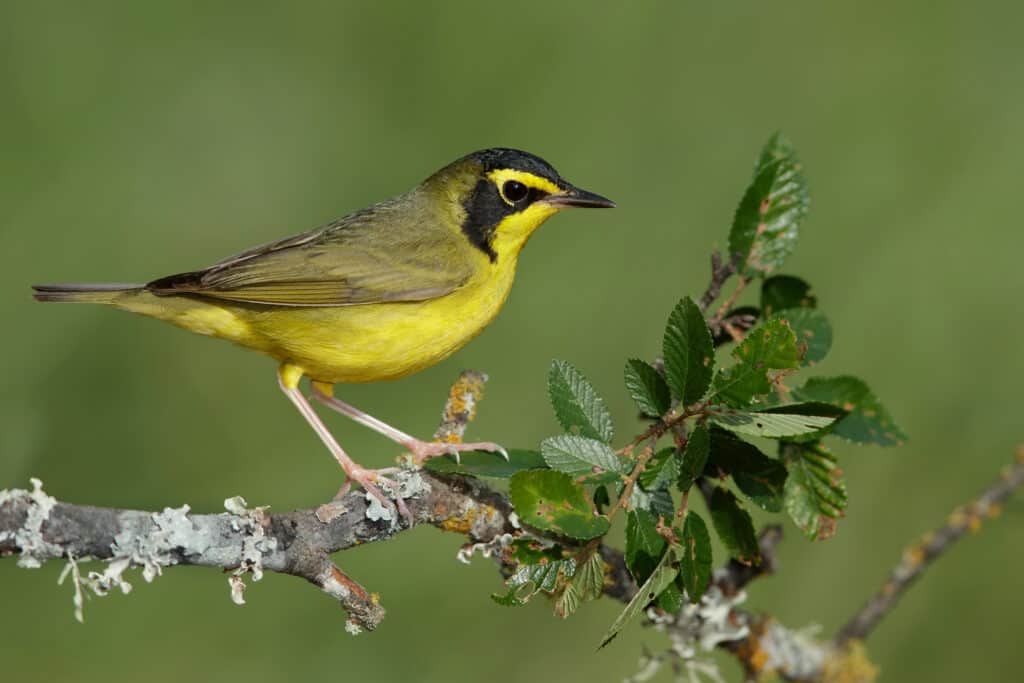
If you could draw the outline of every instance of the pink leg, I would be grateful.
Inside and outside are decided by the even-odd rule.
[[[342,414],[390,439],[408,449],[413,455],[416,462],[421,463],[429,458],[451,453],[458,461],[459,453],[476,450],[500,453],[507,461],[508,455],[504,448],[492,442],[458,443],[425,442],[403,432],[343,401],[333,396],[329,385],[314,381],[312,383],[313,398]]]
[[[279,383],[283,392],[290,399],[330,451],[342,468],[349,479],[360,484],[386,507],[394,511],[395,506],[380,490],[376,484],[383,483],[391,487],[398,502],[398,507],[402,514],[412,523],[412,516],[398,494],[398,485],[384,476],[398,471],[398,468],[386,468],[375,470],[365,469],[353,461],[337,442],[298,388],[290,388],[279,375]],[[350,484],[346,483],[342,490]]]

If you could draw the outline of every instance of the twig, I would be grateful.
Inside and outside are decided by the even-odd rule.
[[[932,562],[948,550],[969,531],[976,531],[984,520],[997,515],[1003,502],[1024,484],[1024,445],[1017,449],[1015,462],[977,498],[967,505],[956,508],[949,517],[946,524],[907,548],[900,562],[882,587],[839,631],[835,639],[837,644],[842,645],[854,639],[864,640],[879,622],[897,603],[900,598]]]
[[[698,306],[702,312],[706,312],[710,305],[720,296],[723,285],[730,277],[736,273],[742,255],[738,253],[732,255],[728,262],[723,263],[720,252],[714,250],[711,254],[711,279],[706,290],[698,302]]]

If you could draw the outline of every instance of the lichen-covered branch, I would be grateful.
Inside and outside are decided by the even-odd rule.
[[[329,559],[332,553],[357,545],[386,539],[410,526],[409,521],[395,519],[389,510],[363,491],[355,491],[332,503],[330,518],[323,516],[322,508],[270,514],[263,508],[249,509],[239,496],[225,501],[226,512],[218,514],[193,514],[187,505],[155,512],[101,508],[61,502],[44,492],[40,481],[32,480],[33,490],[0,490],[0,556],[17,554],[19,566],[32,568],[59,557],[68,560],[76,591],[76,613],[79,617],[83,584],[101,596],[114,587],[131,590],[123,574],[131,567],[142,567],[144,580],[150,581],[173,565],[199,565],[230,570],[231,598],[244,603],[245,573],[257,582],[266,570],[304,578],[338,601],[349,615],[348,630],[374,629],[386,614],[374,596],[345,574]],[[485,543],[516,529],[508,499],[474,479],[434,474],[411,467],[395,476],[415,524],[429,524],[466,535],[472,543]],[[453,384],[437,436],[450,443],[460,440],[482,394],[485,375],[468,370]],[[108,561],[104,571],[82,575],[78,562],[86,558]]]
[[[883,586],[838,632],[835,642],[842,644],[852,640],[863,640],[894,606],[906,591],[921,575],[927,567],[969,532],[976,531],[984,521],[997,515],[1003,503],[1018,489],[1024,485],[1024,446],[1020,446],[1017,451],[1014,463],[1003,471],[1000,477],[971,502],[954,510],[950,515],[945,525],[928,534],[906,549],[899,563]]]
[[[249,510],[239,498],[226,500],[227,513],[194,515],[187,505],[155,512],[109,509],[59,502],[45,493],[37,483],[34,491],[11,490],[0,493],[0,555],[20,554],[19,565],[33,568],[51,559],[88,558],[111,561],[104,573],[86,577],[102,590],[121,584],[125,569],[141,566],[148,581],[175,565],[211,566],[232,571],[232,594],[240,602],[242,574],[251,573],[256,581],[265,570],[303,577],[339,601],[349,614],[353,627],[374,629],[384,617],[384,610],[371,595],[334,566],[328,555],[356,545],[384,540],[407,527],[405,522],[382,517],[362,491],[351,492],[337,503],[345,511],[324,524],[313,509],[270,514],[261,509]],[[399,476],[408,495],[407,504],[416,524],[428,524],[467,535],[472,542],[486,542],[503,533],[514,531],[507,500],[475,480],[414,470]]]

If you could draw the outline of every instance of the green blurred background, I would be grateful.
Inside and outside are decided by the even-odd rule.
[[[633,410],[620,382],[624,358],[654,356],[665,316],[681,294],[703,291],[710,247],[720,246],[760,145],[776,127],[787,132],[807,165],[814,207],[786,271],[810,279],[835,326],[837,342],[820,373],[860,373],[875,388],[912,439],[896,451],[839,446],[852,502],[835,539],[813,546],[788,525],[779,575],[752,586],[750,604],[794,626],[818,622],[829,635],[879,585],[906,545],[987,483],[1020,443],[1021,317],[1020,149],[1024,148],[1024,71],[1019,36],[1024,10],[1011,3],[622,3],[521,3],[4,3],[0,25],[0,225],[3,388],[0,394],[0,487],[24,486],[35,475],[59,498],[81,503],[154,509],[187,502],[198,511],[217,511],[231,494],[280,510],[322,502],[340,480],[329,456],[277,390],[271,360],[164,325],[101,308],[38,306],[29,297],[29,283],[84,280],[138,281],[207,264],[236,250],[304,229],[406,189],[458,155],[486,146],[519,146],[548,158],[570,179],[620,202],[616,212],[561,215],[539,231],[520,262],[519,281],[505,310],[484,334],[451,360],[399,383],[351,387],[344,398],[419,435],[432,433],[448,384],[464,366],[490,373],[489,393],[470,435],[526,448],[555,431],[543,383],[551,357],[570,359],[607,395],[621,435],[632,433]],[[514,611],[490,603],[500,577],[486,560],[462,567],[453,557],[461,539],[426,528],[338,556],[343,569],[381,595],[390,615],[378,632],[351,638],[332,602],[296,579],[271,575],[249,590],[245,608],[230,604],[225,577],[211,570],[177,569],[132,594],[89,602],[84,627],[73,620],[70,587],[57,588],[58,563],[30,573],[0,561],[0,650],[10,680],[124,681],[261,680],[618,680],[634,671],[641,646],[666,647],[658,635],[634,626],[599,654],[593,649],[619,606],[602,600],[561,623],[542,602]],[[889,681],[1005,680],[1019,665],[1023,505],[1018,501],[997,521],[944,558],[868,641]],[[363,428],[328,417],[349,452],[381,466],[395,450]]]

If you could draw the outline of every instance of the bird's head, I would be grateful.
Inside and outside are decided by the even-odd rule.
[[[504,148],[493,148],[472,153],[436,173],[425,183],[444,196],[446,203],[454,209],[464,235],[494,263],[507,254],[515,257],[531,235],[547,218],[564,209],[573,207],[596,208],[610,208],[615,206],[614,202],[597,194],[578,188],[562,178],[552,166],[541,158],[519,150]]]

